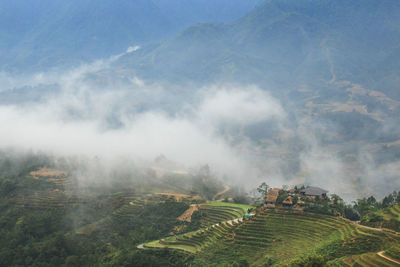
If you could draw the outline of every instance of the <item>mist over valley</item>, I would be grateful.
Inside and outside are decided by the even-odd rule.
[[[261,0],[231,1],[220,0],[78,1],[5,1],[0,4],[0,200],[2,233],[0,265],[7,266],[261,266],[307,266],[308,261],[320,266],[397,266],[399,258],[400,146],[400,75],[400,3],[394,0],[320,1]],[[307,237],[316,221],[323,226],[302,246],[300,237],[290,235],[299,226]],[[285,246],[294,253],[290,257],[283,252]],[[361,265],[368,258],[373,265]],[[392,260],[379,256],[380,251]]]

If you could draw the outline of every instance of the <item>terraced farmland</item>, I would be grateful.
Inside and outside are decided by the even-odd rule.
[[[64,191],[53,190],[55,191],[43,192],[36,192],[32,194],[26,196],[15,198],[15,202],[17,206],[25,208],[37,209],[56,208],[61,208],[67,206],[83,203],[87,202],[85,199],[74,196],[67,196]]]
[[[210,245],[218,241],[224,240],[228,241],[231,240],[232,229],[241,223],[242,218],[249,208],[253,206],[228,203],[212,201],[205,204],[200,205],[199,211],[201,224],[203,228],[197,231],[175,236],[169,237],[144,244],[144,248],[164,248],[164,247],[192,252],[197,252]]]
[[[261,265],[269,262],[286,264],[300,257],[316,252],[327,257],[340,265],[352,264],[353,261],[360,265],[365,260],[370,259],[370,262],[376,262],[387,264],[381,266],[392,266],[391,263],[375,254],[379,251],[387,249],[400,242],[400,236],[386,231],[378,231],[361,227],[341,218],[313,213],[304,213],[289,211],[269,210],[244,222],[238,222],[231,225],[224,223],[195,232],[184,235],[171,237],[149,243],[144,246],[148,248],[155,247],[165,247],[184,250],[190,252],[197,252],[197,256],[203,260],[202,264],[215,263],[216,258],[222,262],[230,262],[233,254],[250,262]],[[352,255],[360,255],[353,258],[348,257]]]
[[[242,219],[236,219],[236,220],[227,222],[219,223],[198,231],[188,233],[150,242],[143,245],[144,248],[166,248],[177,249],[189,252],[197,252],[210,245],[216,242],[224,241],[230,240],[232,232],[232,228],[240,224]]]
[[[134,202],[130,201],[130,203],[123,206],[116,210],[112,213],[112,217],[114,220],[121,221],[132,218],[134,218],[138,212],[139,213],[143,208],[143,205],[140,203],[144,203],[140,201],[136,201]]]
[[[202,226],[206,227],[207,226],[212,225],[244,216],[249,208],[253,208],[251,206],[245,205],[236,204],[221,202],[212,201],[205,204],[200,205],[199,212],[201,216],[201,222]]]
[[[353,266],[372,267],[377,267],[375,266],[384,267],[400,266],[394,262],[391,261],[380,256],[376,253],[374,252],[370,252],[372,253],[363,253],[365,254],[351,256],[332,262],[331,266],[336,266],[340,265],[345,266]]]
[[[400,244],[397,245],[392,247],[385,251],[385,255],[386,255],[396,260],[400,261]]]

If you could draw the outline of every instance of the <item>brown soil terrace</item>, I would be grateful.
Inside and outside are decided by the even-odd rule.
[[[181,215],[177,218],[177,220],[182,221],[191,222],[191,219],[192,215],[194,212],[199,210],[199,205],[197,204],[192,204],[189,209],[188,209]]]
[[[52,169],[44,168],[40,168],[39,170],[30,172],[30,175],[36,178],[43,177],[63,177],[67,176],[67,172],[65,171],[56,170]]]

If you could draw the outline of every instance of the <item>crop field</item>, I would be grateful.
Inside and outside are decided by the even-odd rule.
[[[396,245],[392,247],[385,251],[385,255],[386,255],[396,260],[400,261],[400,244],[399,244],[397,245]]]
[[[384,267],[400,266],[394,262],[391,261],[380,256],[376,253],[374,252],[370,252],[372,253],[367,253],[359,255],[349,256],[343,259],[342,259],[332,262],[331,266],[336,266],[340,265],[345,266],[353,266],[372,267],[377,267],[375,266]]]
[[[199,211],[200,215],[200,221],[203,228],[197,231],[191,232],[185,234],[169,237],[144,244],[144,248],[166,248],[177,249],[189,252],[197,252],[208,246],[220,241],[224,239],[228,240],[232,233],[232,229],[241,223],[242,218],[249,208],[253,206],[238,204],[227,203],[223,202],[211,201],[204,204],[200,205]]]
[[[20,207],[34,209],[60,208],[73,205],[84,203],[87,201],[82,198],[75,196],[70,196],[66,195],[64,191],[59,190],[55,190],[46,192],[35,192],[28,195],[19,197],[15,199],[15,204]]]
[[[144,248],[168,248],[181,250],[194,253],[200,251],[204,248],[214,243],[225,239],[229,239],[232,228],[239,224],[241,220],[237,219],[236,221],[225,222],[216,224],[201,230],[196,231],[176,236],[169,237],[164,239],[158,240],[144,244]]]
[[[348,265],[373,266],[362,264],[366,262],[382,264],[380,266],[394,266],[393,263],[377,255],[377,252],[391,248],[400,241],[400,236],[386,231],[378,231],[361,227],[339,217],[310,213],[303,213],[287,211],[269,210],[248,220],[235,222],[231,224],[225,223],[216,224],[198,231],[178,236],[171,237],[145,244],[146,249],[152,247],[178,249],[193,253],[197,253],[197,257],[201,259],[203,264],[216,264],[215,259],[222,262],[229,262],[232,258],[232,253],[253,263],[262,265],[268,262],[286,264],[303,256],[317,252],[322,255],[327,255],[332,262],[341,265]],[[214,216],[214,222],[223,218],[219,216]],[[397,253],[392,248],[391,253]]]
[[[252,206],[240,204],[236,204],[223,202],[212,201],[205,204],[200,205],[199,212],[201,216],[201,222],[202,226],[207,226],[212,225],[244,216],[247,212],[248,209],[252,208]]]

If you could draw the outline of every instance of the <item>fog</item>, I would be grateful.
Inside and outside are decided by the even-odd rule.
[[[358,155],[360,164],[358,180],[353,177],[355,168],[348,167],[345,159],[339,156],[335,149],[321,145],[314,131],[316,125],[325,125],[320,121],[302,122],[299,116],[290,116],[300,111],[283,104],[269,93],[269,88],[260,88],[254,85],[214,84],[198,88],[185,88],[149,83],[138,78],[133,73],[121,75],[109,66],[123,54],[68,70],[17,76],[5,73],[0,74],[2,96],[6,96],[27,85],[37,98],[11,102],[0,105],[0,149],[17,148],[21,150],[39,151],[60,157],[83,157],[101,159],[102,165],[118,165],[121,158],[136,165],[150,166],[159,155],[163,155],[181,171],[208,164],[217,176],[228,178],[227,182],[241,185],[250,190],[265,180],[271,186],[306,184],[320,186],[350,199],[372,193],[380,182],[377,178],[387,174],[392,183],[398,186],[395,174],[398,169],[396,164],[388,165],[389,175],[386,170],[371,168],[371,159],[367,160],[368,150]],[[140,47],[129,47],[126,53],[134,53]],[[378,191],[382,194],[390,190],[382,185]],[[253,133],[258,131],[266,135],[256,138]],[[50,91],[41,91],[45,86],[50,86]]]

